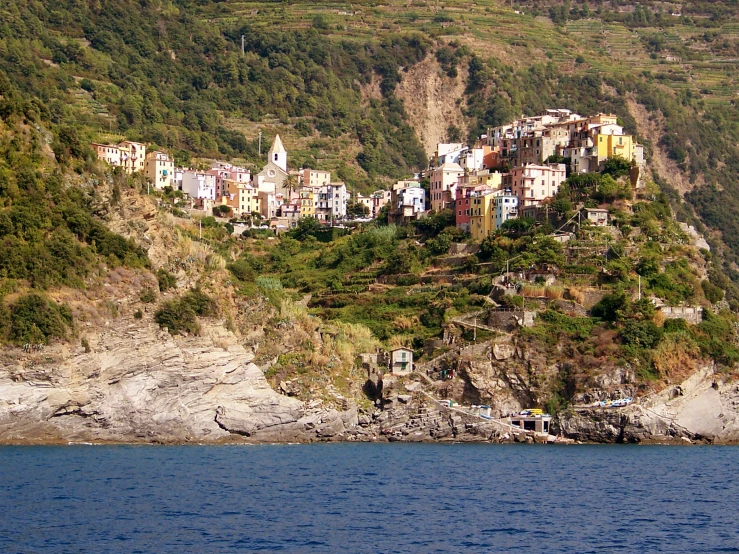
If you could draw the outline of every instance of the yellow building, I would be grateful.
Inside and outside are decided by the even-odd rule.
[[[634,159],[635,154],[633,137],[629,135],[625,135],[622,131],[620,134],[608,134],[600,133],[595,136],[595,141],[597,149],[598,164],[605,162],[608,158],[618,156],[630,161]]]
[[[167,186],[173,186],[174,168],[174,163],[167,153],[155,151],[146,154],[144,165],[145,173],[156,189],[161,189]]]
[[[120,152],[121,164],[127,174],[141,171],[142,173],[145,169],[146,148],[144,144],[131,141],[124,141],[118,145],[119,150]]]
[[[491,173],[482,173],[478,176],[479,180],[479,184],[483,184],[489,186],[491,189],[496,190],[500,189],[502,185],[502,178],[503,174],[499,172],[495,172]]]
[[[221,199],[221,203],[230,206],[237,215],[248,215],[252,213],[261,213],[261,203],[258,189],[248,184],[227,179],[223,181],[224,193]]]
[[[299,191],[300,201],[300,217],[315,217],[315,204],[314,193],[313,189],[309,188],[304,188]]]
[[[474,240],[481,241],[489,235],[495,230],[494,212],[493,203],[494,195],[490,193],[470,198],[470,216],[469,227],[471,236]]]

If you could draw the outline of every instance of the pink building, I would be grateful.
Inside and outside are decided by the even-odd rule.
[[[476,185],[474,186],[458,186],[456,190],[455,207],[454,205],[456,227],[466,232],[470,231],[470,205],[472,197],[483,195],[485,192],[493,190],[488,185]]]
[[[447,162],[432,171],[430,178],[430,187],[431,209],[438,212],[446,208],[453,208],[456,196],[456,190],[459,179],[464,175],[464,171],[461,166],[456,163]]]
[[[520,207],[539,205],[544,200],[551,198],[555,195],[566,178],[565,164],[552,164],[540,165],[528,164],[523,166],[512,168],[509,174],[504,178],[503,187],[511,189],[513,195],[518,197]]]

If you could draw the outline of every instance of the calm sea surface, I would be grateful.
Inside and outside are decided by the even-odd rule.
[[[539,552],[556,553],[739,552],[739,447],[689,447],[331,444],[325,445],[170,447],[81,446],[65,447],[0,447],[0,552],[108,553],[309,552],[411,552]]]

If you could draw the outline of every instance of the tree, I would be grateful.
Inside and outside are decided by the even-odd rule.
[[[312,235],[315,239],[317,234],[321,229],[321,225],[319,221],[312,217],[303,217],[299,219],[296,227],[286,232],[289,237],[303,242],[308,237]]]
[[[629,305],[629,301],[623,290],[615,293],[606,295],[597,303],[591,308],[591,314],[595,317],[608,321],[615,321],[620,318]]]
[[[614,179],[623,176],[628,175],[631,167],[631,162],[620,156],[612,156],[607,159],[604,164],[604,168],[602,172],[603,175],[611,175]]]
[[[570,199],[570,189],[569,184],[565,181],[560,187],[556,194],[552,203],[552,207],[561,217],[572,209],[572,203]]]
[[[534,226],[535,220],[531,218],[517,218],[515,219],[510,219],[504,222],[501,226],[501,230],[505,232],[510,232],[516,234],[522,234],[527,232]]]
[[[213,207],[213,215],[216,217],[233,217],[233,211],[232,207],[225,205],[218,205]]]
[[[366,217],[369,213],[369,207],[362,203],[356,202],[350,202],[347,206],[347,215],[352,218],[359,218]]]

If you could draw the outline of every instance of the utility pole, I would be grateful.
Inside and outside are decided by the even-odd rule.
[[[243,35],[241,35],[241,45],[242,57],[245,53],[245,36]]]
[[[639,274],[638,279],[638,300],[641,300],[641,277]]]
[[[258,136],[258,149],[259,155],[261,158],[261,151],[262,137],[262,133],[260,129]]]
[[[199,238],[202,239],[202,219],[203,218],[199,219]]]

